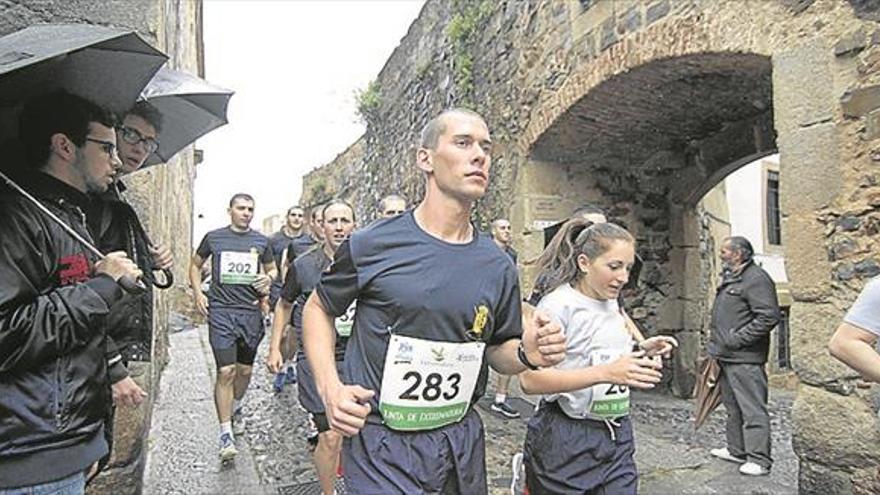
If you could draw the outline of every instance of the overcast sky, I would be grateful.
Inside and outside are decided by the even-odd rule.
[[[256,198],[256,218],[252,226],[259,229],[262,218],[283,211],[298,200],[302,190],[302,176],[316,167],[330,161],[358,138],[365,130],[356,118],[354,91],[365,87],[374,79],[421,9],[423,0],[361,1],[258,1],[206,0],[204,4],[204,38],[207,81],[235,90],[229,109],[229,124],[213,132],[199,141],[196,146],[204,151],[204,161],[196,169],[194,236],[196,244],[206,231],[229,224],[226,208],[229,197],[236,192],[248,192]]]

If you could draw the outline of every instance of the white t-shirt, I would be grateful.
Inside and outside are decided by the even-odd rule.
[[[844,321],[850,324],[880,336],[880,277],[876,277],[868,282],[856,301],[845,316]]]
[[[537,306],[561,326],[566,337],[566,352],[565,359],[555,367],[566,370],[583,368],[593,365],[592,358],[598,351],[611,351],[625,354],[631,350],[633,342],[631,335],[627,332],[624,318],[621,313],[616,299],[604,300],[597,300],[590,298],[568,285],[564,284],[545,296]],[[546,395],[545,400],[556,401],[568,416],[576,419],[592,417],[586,412],[592,398],[592,389],[588,387],[577,391]]]

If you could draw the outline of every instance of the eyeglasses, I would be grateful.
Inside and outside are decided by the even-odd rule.
[[[145,137],[137,130],[126,126],[122,126],[117,129],[120,131],[121,138],[126,142],[132,145],[136,145],[142,142],[148,154],[154,153],[159,148],[159,143],[156,139],[149,137]]]
[[[112,158],[117,158],[117,148],[115,143],[108,141],[102,140],[86,137],[85,140],[91,142],[95,143],[100,145],[104,152],[108,154]]]

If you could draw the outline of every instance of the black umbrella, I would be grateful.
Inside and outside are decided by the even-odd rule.
[[[159,148],[145,161],[145,166],[167,162],[177,153],[203,135],[227,123],[227,107],[233,91],[215,86],[202,79],[180,71],[162,68],[154,77],[143,91],[142,97],[156,108],[163,116],[162,129],[158,136]]]
[[[134,104],[142,90],[167,59],[166,55],[151,46],[131,30],[84,24],[44,24],[31,26],[0,38],[0,121],[0,135],[7,138],[17,135],[15,116],[20,105],[29,98],[58,89],[62,89],[90,100],[119,114],[124,113]]]

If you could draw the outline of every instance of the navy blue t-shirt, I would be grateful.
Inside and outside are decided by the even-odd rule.
[[[309,251],[310,250],[319,243],[308,233],[303,233],[292,240],[290,249],[288,250],[287,257],[288,263],[292,263],[294,259]]]
[[[320,245],[316,245],[313,249],[298,257],[289,268],[285,277],[284,284],[281,290],[280,297],[289,303],[293,304],[292,325],[300,342],[302,342],[302,316],[304,304],[321,278],[321,274],[327,269],[331,262]],[[336,360],[341,362],[344,358],[345,346],[348,339],[337,335],[336,340]],[[296,357],[297,361],[305,359],[303,346],[299,345],[297,350]]]
[[[371,421],[376,422],[386,352],[391,333],[437,341],[466,343],[480,340],[489,345],[497,345],[521,335],[521,312],[519,287],[515,266],[488,236],[476,233],[472,241],[465,244],[452,244],[433,237],[418,226],[411,210],[403,214],[375,222],[367,228],[357,232],[337,250],[334,261],[315,289],[326,309],[334,316],[342,315],[353,300],[357,299],[354,329],[347,347],[344,366],[346,381],[379,392],[371,401]],[[485,358],[472,400],[478,400],[484,393],[488,374],[488,365]],[[473,334],[474,321],[480,309],[488,309],[488,317],[480,335]]]
[[[208,232],[202,240],[196,252],[204,260],[210,256],[212,261],[212,281],[208,295],[210,308],[243,309],[260,311],[258,302],[261,296],[251,285],[254,276],[262,271],[262,265],[273,262],[273,256],[267,237],[257,231],[235,232],[228,226]]]
[[[298,236],[290,237],[285,234],[283,230],[281,230],[269,236],[269,244],[272,250],[274,260],[275,260],[276,267],[280,268],[285,260],[282,256],[285,256],[285,249],[290,249],[292,242],[299,237]]]

